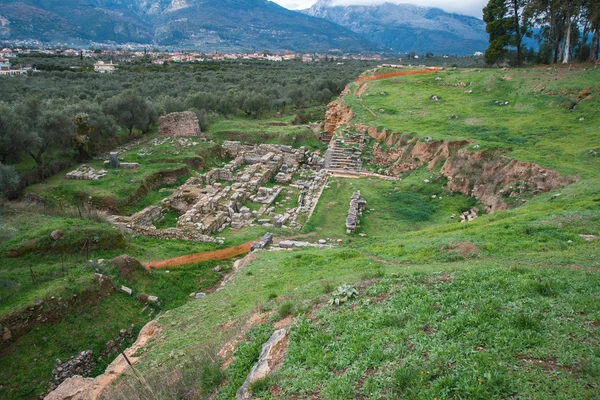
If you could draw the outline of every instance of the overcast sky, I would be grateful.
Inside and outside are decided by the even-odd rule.
[[[389,2],[402,3],[409,3],[417,5],[426,6],[437,7],[450,12],[456,12],[482,18],[482,9],[487,4],[488,0],[403,0],[392,0]],[[314,4],[317,0],[271,0],[289,9],[304,9],[308,8]],[[336,3],[345,4],[373,4],[386,2],[383,0],[336,0]]]

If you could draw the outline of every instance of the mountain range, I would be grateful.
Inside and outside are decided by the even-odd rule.
[[[351,5],[347,6],[339,5],[333,0],[320,0],[304,13],[309,15],[329,20],[347,28],[367,38],[376,44],[396,52],[409,52],[443,54],[447,53],[463,55],[485,50],[488,45],[488,37],[483,20],[474,17],[446,12],[438,8],[420,7],[410,4],[399,4],[388,2],[377,5]]]
[[[204,51],[274,50],[313,51],[337,50],[348,51],[370,51],[423,52],[465,54],[487,48],[487,39],[483,21],[467,16],[447,13],[439,9],[389,3],[371,6],[338,6],[330,0],[321,0],[308,10],[301,12],[289,10],[267,0],[0,0],[0,40],[21,40],[32,39],[50,43],[134,43],[168,47],[200,49]]]
[[[289,10],[266,0],[0,0],[0,39],[37,39],[45,42],[76,41],[152,44],[157,45],[197,48],[205,50],[229,50],[233,49],[260,50],[268,49],[275,50],[318,50],[341,49],[353,51],[379,49],[366,38],[329,21]]]

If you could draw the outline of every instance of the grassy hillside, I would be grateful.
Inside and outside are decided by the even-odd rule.
[[[121,292],[104,300],[92,314],[74,313],[52,329],[40,328],[13,344],[0,360],[0,398],[26,398],[44,388],[54,358],[68,356],[90,347],[97,352],[107,340],[107,332],[131,321],[138,327],[158,314],[159,334],[139,353],[136,368],[146,376],[145,382],[128,373],[106,395],[111,399],[233,398],[279,321],[290,322],[289,347],[279,371],[250,387],[255,397],[268,399],[523,398],[596,399],[600,390],[600,238],[600,128],[600,71],[591,68],[514,70],[454,70],[431,75],[396,78],[373,82],[359,90],[354,86],[344,101],[356,114],[352,123],[442,140],[470,139],[482,149],[501,147],[509,157],[538,163],[577,180],[565,188],[535,196],[516,209],[481,215],[472,222],[460,223],[459,213],[483,206],[469,196],[446,193],[440,172],[419,168],[394,181],[330,177],[316,210],[302,231],[273,230],[276,238],[296,237],[313,242],[325,238],[337,248],[260,252],[221,289],[198,301],[188,299],[188,293],[209,288],[230,268],[231,262],[212,262],[151,272],[137,271],[134,281],[124,282],[113,267],[105,271],[117,282],[163,298],[162,310],[141,310],[143,306]],[[0,245],[2,296],[0,315],[47,296],[69,295],[92,282],[93,271],[79,250],[81,236],[98,237],[98,245],[88,257],[95,260],[127,253],[145,262],[225,247],[214,244],[198,244],[123,236],[101,221],[83,221],[76,216],[2,209],[5,238]],[[141,163],[141,171],[122,171],[99,184],[79,181],[70,183],[59,176],[29,189],[56,204],[75,204],[79,194],[116,197],[123,211],[134,212],[167,196],[172,187],[159,185],[131,205],[127,200],[128,193],[156,169],[187,166],[185,158],[201,157],[207,162],[208,143],[181,150],[164,143],[153,154],[140,156],[141,147],[130,150],[123,158]],[[207,135],[218,142],[231,139],[287,144],[296,135],[296,145],[318,146],[308,128],[294,126],[289,116],[265,121],[240,118],[214,121]],[[358,189],[368,203],[356,234],[346,235],[344,223],[351,195]],[[264,234],[267,228],[256,226],[237,231],[225,230],[226,246],[244,243]],[[358,296],[336,307],[328,304],[334,289],[347,282],[358,288]],[[64,243],[52,244],[48,234],[59,227],[66,232]],[[28,266],[32,265],[40,283],[32,283]],[[43,349],[44,360],[29,350]],[[225,269],[219,274],[212,269],[217,263]],[[189,168],[189,174],[199,173],[202,168]]]
[[[355,123],[363,123],[392,131],[445,140],[469,139],[479,145],[480,149],[501,147],[509,150],[508,155],[519,160],[534,162],[563,174],[584,177],[597,177],[600,169],[600,157],[589,150],[600,151],[600,85],[600,70],[592,68],[543,68],[501,70],[493,69],[469,70],[450,70],[431,75],[398,77],[369,83],[363,94],[346,97],[346,104],[351,105],[356,114]],[[438,96],[439,101],[430,100],[432,96]]]
[[[469,223],[459,223],[458,213],[479,206],[473,198],[445,193],[436,173],[420,168],[392,183],[372,178],[353,179],[332,177],[303,233],[310,239],[342,240],[336,249],[311,249],[258,253],[257,259],[236,275],[225,290],[208,296],[203,303],[190,303],[164,314],[158,321],[163,328],[155,343],[144,349],[139,367],[158,382],[151,387],[165,386],[165,371],[180,371],[198,398],[216,391],[216,398],[232,398],[260,353],[260,349],[279,321],[292,315],[288,351],[279,372],[251,386],[254,397],[287,399],[504,398],[599,398],[600,360],[599,347],[600,319],[600,185],[598,149],[599,138],[599,70],[583,69],[462,70],[372,82],[360,97],[355,89],[345,100],[355,113],[353,124],[363,123],[392,131],[445,140],[470,139],[483,148],[505,147],[510,157],[532,161],[579,180],[558,191],[541,194],[515,209],[482,216]],[[233,357],[219,360],[226,368],[211,386],[197,383],[208,381],[206,350],[218,348],[242,331]],[[368,205],[356,234],[345,235],[344,224],[351,194],[359,188]],[[326,304],[333,289],[346,282],[358,287],[358,297],[337,307]],[[145,391],[132,377],[123,380],[112,392],[120,400]],[[444,83],[465,82],[466,86],[440,86]]]

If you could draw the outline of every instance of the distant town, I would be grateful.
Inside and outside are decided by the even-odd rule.
[[[404,58],[395,57],[391,58],[376,54],[344,54],[338,50],[334,50],[330,53],[297,53],[289,51],[275,52],[268,51],[258,52],[233,52],[227,53],[217,52],[207,53],[196,51],[179,51],[136,49],[97,49],[93,48],[83,49],[58,47],[54,48],[46,48],[30,46],[11,46],[0,49],[0,75],[18,75],[27,73],[28,71],[37,72],[35,68],[30,65],[24,65],[11,64],[10,60],[25,57],[55,56],[78,57],[84,60],[92,60],[94,64],[94,71],[101,73],[108,73],[116,71],[119,65],[137,62],[150,62],[155,65],[164,65],[172,63],[189,63],[219,61],[261,61],[281,62],[292,61],[299,61],[307,63],[333,62],[340,63],[349,60],[372,61],[392,60],[396,61],[415,60],[426,57],[432,57],[434,54],[419,55],[415,53],[407,53]],[[479,58],[484,53],[478,52],[473,55]],[[74,65],[72,69],[80,69],[81,66]],[[449,58],[449,55],[443,55],[442,58]]]

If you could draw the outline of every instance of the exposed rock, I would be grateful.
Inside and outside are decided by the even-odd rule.
[[[61,230],[60,229],[53,231],[50,236],[52,240],[56,241],[60,239],[64,236],[64,232]]]
[[[327,107],[325,118],[325,122],[324,131],[329,135],[333,135],[337,129],[344,125],[349,123],[352,119],[353,115],[351,107],[347,106],[343,106],[343,97],[349,92],[349,88],[347,86],[341,94],[339,99],[335,102],[329,103]]]
[[[129,368],[128,363],[122,355],[119,355],[106,369],[103,374],[93,379],[76,377],[70,378],[66,380],[57,388],[46,396],[43,400],[91,400],[101,398],[102,391],[113,382],[123,373]],[[131,363],[135,363],[139,359],[135,355],[138,350],[144,347],[147,342],[160,330],[156,321],[151,321],[142,328],[135,343],[129,348],[125,352]]]
[[[199,121],[195,113],[189,111],[184,112],[177,112],[168,114],[159,118],[159,134],[169,136],[186,136],[203,137],[203,136],[200,130]]]
[[[596,239],[596,236],[594,235],[590,235],[580,234],[579,236],[583,238],[585,241],[590,242]]]
[[[469,222],[477,218],[478,216],[478,211],[476,208],[472,208],[471,210],[464,212],[461,215],[461,223],[468,222]]]
[[[288,343],[287,332],[285,327],[274,332],[268,341],[262,347],[261,353],[258,361],[251,370],[242,386],[237,390],[236,397],[239,400],[247,400],[252,398],[249,389],[250,385],[257,380],[266,378],[282,363],[284,354],[287,350]]]
[[[133,274],[135,270],[142,267],[142,264],[137,260],[127,255],[121,255],[111,260],[114,265],[118,268],[123,278],[127,279]]]
[[[558,189],[572,183],[574,179],[562,177],[555,171],[546,169],[534,163],[519,161],[497,154],[491,151],[471,152],[465,149],[460,149],[456,155],[448,159],[442,168],[441,173],[448,178],[447,188],[453,192],[458,192],[474,197],[486,206],[487,212],[491,213],[511,208],[505,199],[509,198],[520,199],[528,199],[534,195]]]

